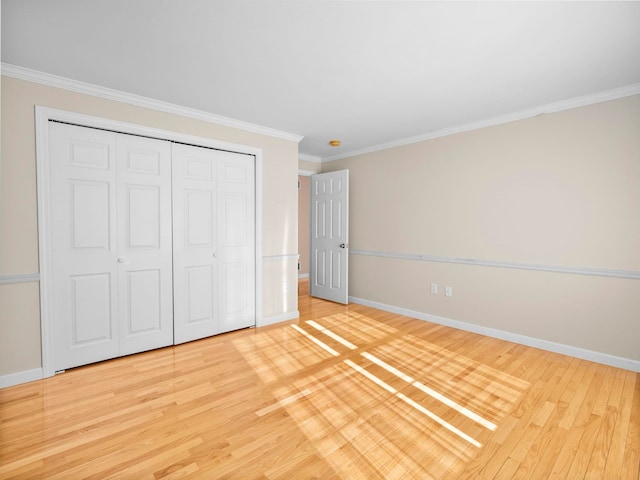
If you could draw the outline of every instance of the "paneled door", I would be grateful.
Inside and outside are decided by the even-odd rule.
[[[54,348],[54,369],[59,370],[114,357],[119,355],[117,284],[118,271],[117,260],[116,200],[117,196],[116,177],[115,134],[61,124],[53,123],[50,127],[50,158],[51,186],[50,190],[52,271],[52,287]]]
[[[170,145],[166,142],[69,125],[52,123],[49,130],[51,235],[54,344],[54,369],[60,370],[140,351],[173,344],[172,313],[171,228]]]
[[[348,170],[311,175],[311,247],[310,270],[310,292],[311,296],[317,297],[344,304],[348,304],[348,251],[349,245],[348,218],[349,180]]]
[[[222,151],[217,151],[218,191],[218,249],[220,288],[220,332],[226,332],[252,326],[256,323],[255,260],[255,157],[251,155]]]
[[[174,335],[176,344],[255,325],[255,241],[254,160],[252,156],[175,143],[173,147],[174,286]]]
[[[174,333],[175,343],[182,343],[218,333],[218,302],[217,215],[217,178],[215,150],[179,144],[173,144],[173,176],[174,256]]]
[[[118,256],[117,260],[118,274],[120,356],[173,344],[172,252],[171,183],[171,146],[170,142],[119,133],[116,137],[117,176]]]

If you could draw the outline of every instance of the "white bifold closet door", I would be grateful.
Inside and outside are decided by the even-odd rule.
[[[255,158],[249,155],[171,143],[167,141],[52,122],[49,131],[51,238],[51,272],[54,343],[53,354],[55,371],[209,336],[255,325]]]
[[[173,170],[174,323],[175,344],[255,325],[255,188],[253,156],[175,143],[172,148]]]
[[[55,370],[60,370],[119,356],[173,344],[171,186],[171,145],[167,142],[69,125],[55,123],[50,125],[50,168],[51,250],[52,290]]]

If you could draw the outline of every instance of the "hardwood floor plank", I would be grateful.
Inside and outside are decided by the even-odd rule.
[[[596,438],[593,451],[586,470],[585,479],[593,480],[601,478],[603,472],[609,455],[614,428],[617,420],[618,414],[617,408],[609,407],[602,418],[600,429]]]
[[[524,459],[521,463],[516,473],[518,478],[538,479],[549,478],[555,462],[558,458],[567,438],[568,433],[566,429],[557,427],[567,407],[559,401],[568,387],[572,374],[572,366],[576,366],[581,361],[577,359],[572,359],[567,363],[567,367],[563,374],[552,379],[548,387],[552,389],[546,401],[554,407],[545,422],[540,422],[541,418],[538,413],[538,423],[542,428],[537,438],[532,444]]]
[[[307,282],[300,282],[299,320],[227,334],[70,370],[52,378],[0,390],[0,479],[224,479],[445,479],[638,478],[640,467],[640,382],[638,374],[357,305],[344,306],[306,296]]]
[[[602,425],[602,418],[594,415],[585,423],[581,424],[580,428],[584,429],[566,478],[584,478],[595,444],[598,433]]]
[[[630,410],[629,421],[627,425],[627,436],[625,444],[622,466],[620,470],[624,479],[640,480],[640,375],[628,372],[624,391],[629,393],[623,397],[624,406],[623,409],[625,412],[620,416],[624,419],[626,418],[626,408]],[[604,471],[609,472],[615,471],[615,464],[611,464],[611,468],[608,468]],[[615,438],[621,442],[622,432]],[[612,445],[612,448],[620,448],[617,442]],[[631,385],[633,385],[634,391],[633,396],[631,396]],[[631,403],[627,408],[627,402]]]
[[[583,360],[579,366],[574,377],[570,382],[569,387],[561,398],[561,402],[566,402],[566,407],[565,414],[558,425],[562,428],[569,429],[576,425],[576,419],[584,402],[588,389],[595,374],[595,367]]]

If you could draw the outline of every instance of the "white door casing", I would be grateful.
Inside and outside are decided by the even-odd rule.
[[[317,297],[344,304],[348,304],[348,275],[349,223],[348,218],[349,180],[348,170],[311,175],[311,227],[310,292],[311,296]]]
[[[257,260],[262,258],[262,149],[172,131],[39,106],[35,106],[36,126],[36,155],[38,206],[38,235],[40,282],[40,323],[42,354],[42,377],[50,377],[61,368],[56,367],[57,350],[56,341],[55,308],[59,296],[56,291],[55,268],[59,254],[54,250],[55,238],[60,231],[56,210],[51,193],[53,178],[58,170],[52,165],[53,154],[51,141],[52,131],[59,122],[89,127],[96,131],[118,132],[200,146],[208,148],[241,153],[253,162],[254,194],[254,224],[250,226],[254,233],[254,281],[252,290],[249,295],[254,298],[255,323],[260,325],[262,318],[262,262]],[[103,271],[109,276],[109,287],[112,292],[117,290],[117,267],[111,267],[117,264],[118,257],[115,251],[104,248],[110,267]],[[107,302],[111,307],[105,327],[111,336],[119,334],[119,325],[116,318],[117,304]],[[111,186],[115,180],[107,174],[107,179],[96,179],[108,186],[108,215],[115,210],[116,195]],[[79,241],[93,241],[103,230],[92,228],[86,230],[87,237],[78,236]],[[97,340],[90,347],[97,354],[106,347]],[[93,301],[83,305],[88,309],[91,303],[91,311],[98,307]],[[109,237],[109,249],[116,245],[116,239]],[[108,353],[87,361],[94,361],[113,355]],[[90,215],[95,223],[99,223],[95,210]],[[115,235],[116,230],[109,225],[108,235]],[[92,192],[80,189],[79,193],[88,195]],[[93,332],[82,332],[89,338]],[[99,279],[93,279],[98,284]]]
[[[252,324],[259,323],[262,315],[262,263],[254,260],[262,258],[262,224],[261,220],[262,204],[262,153],[261,149],[227,142],[75,113],[36,106],[36,163],[38,179],[38,211],[42,369],[43,378],[54,375],[57,370],[70,367],[58,367],[55,360],[61,356],[56,350],[56,326],[54,322],[56,302],[60,297],[56,289],[55,267],[63,261],[55,246],[60,231],[57,208],[53,204],[51,191],[53,182],[58,170],[52,163],[52,142],[53,130],[62,123],[90,127],[95,134],[117,132],[201,146],[208,148],[241,153],[253,163],[253,223],[250,228],[253,232],[253,284],[247,297],[254,298]],[[118,291],[117,281],[119,270],[125,271],[127,259],[120,256],[114,248],[118,240],[111,237],[118,232],[111,219],[101,223],[100,215],[108,217],[116,210],[115,171],[107,169],[86,184],[78,182],[75,193],[78,216],[91,219],[91,227],[73,233],[79,246],[91,246],[91,242],[96,243],[95,251],[102,249],[108,265],[96,277],[80,272],[74,280],[78,291],[89,290],[100,292],[101,287],[105,315],[80,330],[78,338],[94,354],[86,363],[115,356],[114,339],[120,334],[121,326],[117,320],[118,305],[111,293]],[[94,299],[89,299],[74,306],[78,314],[86,316],[89,311],[94,312],[99,306]],[[150,201],[149,188],[140,188],[135,196],[140,204]],[[133,282],[132,287],[142,292],[148,291],[148,282]],[[137,166],[146,171],[148,162],[138,157]],[[149,317],[138,316],[137,328],[144,326]],[[103,203],[102,209],[81,207]],[[115,147],[107,142],[109,152],[115,152]],[[141,231],[130,232],[140,240]],[[108,160],[110,167],[115,162],[109,153]],[[71,231],[72,220],[68,220],[67,231]],[[99,238],[108,236],[108,245]],[[118,258],[123,258],[123,267],[117,262]],[[94,152],[105,148],[99,145]],[[72,196],[70,192],[67,196],[69,203]],[[97,258],[93,263],[106,260]],[[154,268],[144,267],[148,271]]]

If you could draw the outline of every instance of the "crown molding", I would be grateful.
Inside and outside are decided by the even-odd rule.
[[[238,120],[146,97],[83,82],[11,64],[1,63],[1,75],[88,95],[150,109],[166,113],[174,114],[219,125],[299,143],[303,138],[303,136],[282,131]]]
[[[310,155],[302,153],[299,153],[299,159],[304,161],[308,161],[317,163],[321,163],[322,161],[322,157]]]
[[[1,75],[97,97],[121,102],[166,113],[174,114],[219,125],[299,143],[305,137],[290,133],[170,103],[91,84],[6,63],[0,63]],[[360,149],[329,156],[322,157],[299,153],[299,160],[323,163],[411,144],[456,134],[566,110],[640,94],[640,82],[630,85],[593,94],[573,98],[482,120],[393,141],[375,145]]]
[[[497,125],[535,117],[541,115],[558,112],[571,109],[640,94],[640,82],[630,85],[593,94],[573,98],[507,114],[423,134],[367,147],[322,158],[323,163],[411,144]]]

